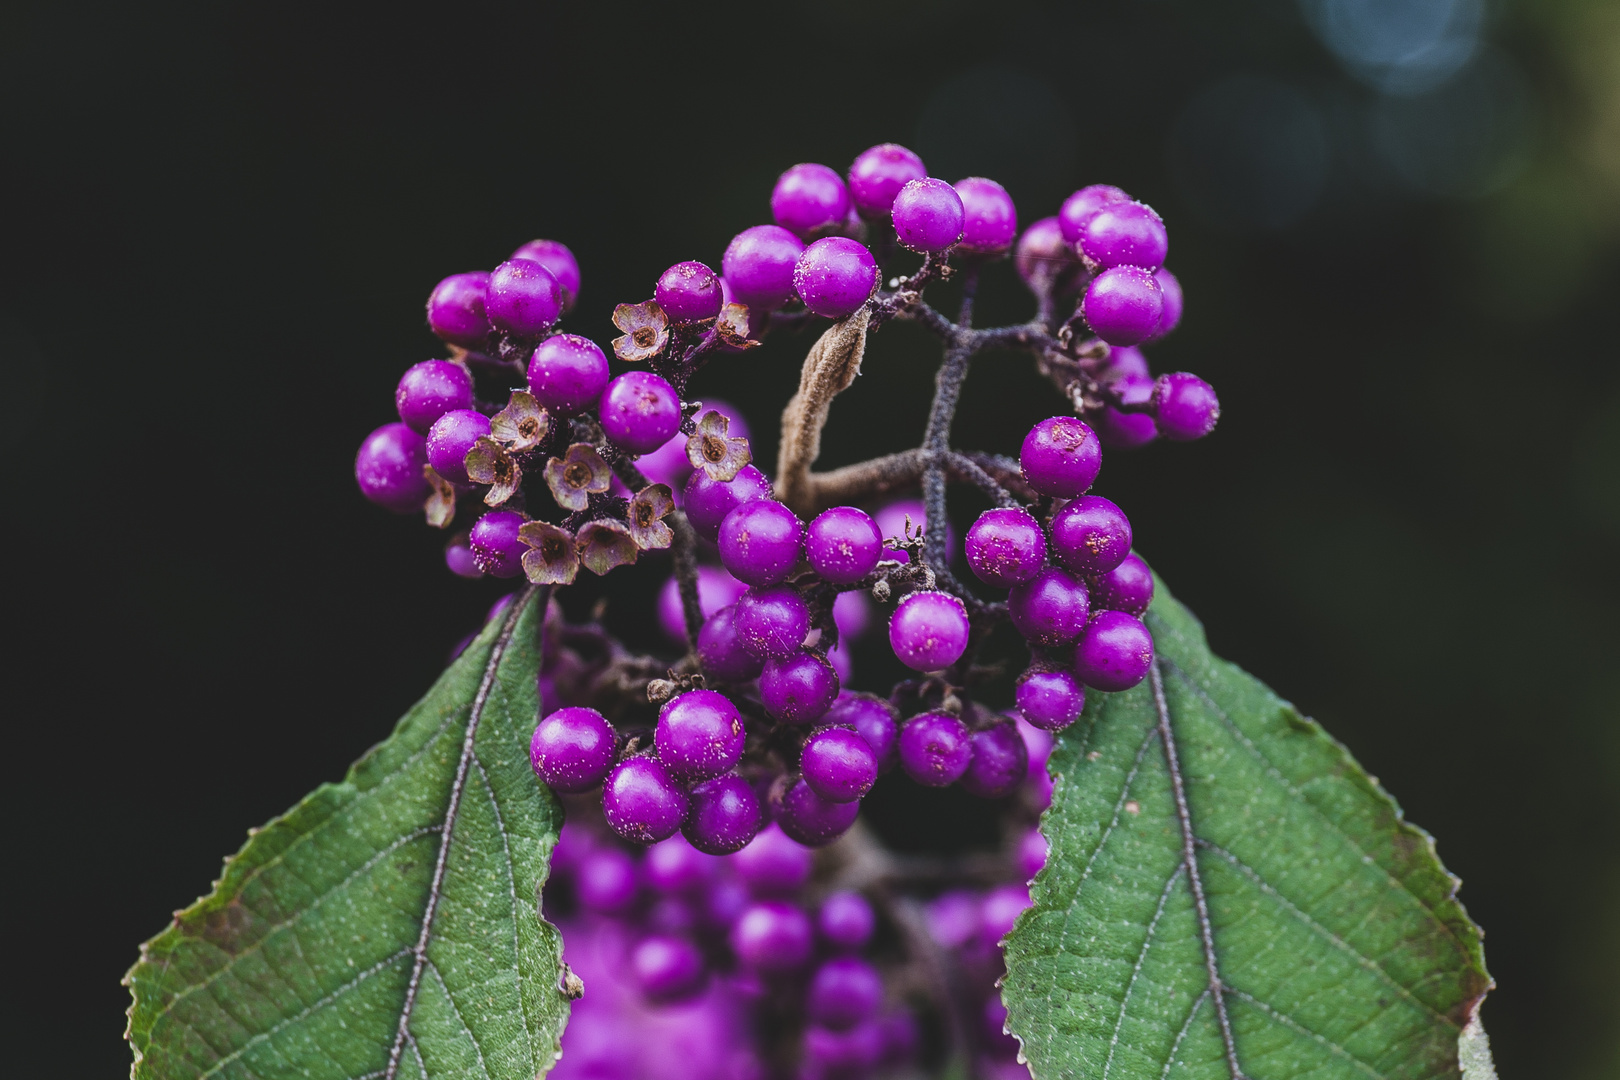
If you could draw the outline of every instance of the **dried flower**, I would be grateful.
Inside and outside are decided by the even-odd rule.
[[[623,336],[613,339],[614,353],[622,360],[633,362],[648,360],[662,352],[668,343],[668,318],[656,301],[650,300],[636,305],[621,304],[616,307],[612,319],[616,327],[623,331]]]
[[[423,474],[433,491],[424,504],[427,523],[433,528],[447,528],[452,521],[455,514],[457,493],[453,485],[441,476],[429,465],[423,465]]]
[[[696,432],[688,438],[686,449],[688,459],[694,468],[703,468],[710,479],[717,482],[727,482],[735,478],[740,469],[751,462],[751,453],[747,438],[729,437],[729,419],[717,411],[709,410],[699,421]]]
[[[746,349],[759,346],[763,343],[749,338],[749,308],[745,305],[733,302],[725,305],[717,321],[716,330],[719,337],[725,344],[737,349]]]
[[[604,575],[619,565],[626,565],[636,562],[638,548],[626,525],[613,519],[588,522],[578,533],[577,546],[579,561],[597,575]]]
[[[564,585],[572,583],[577,575],[580,563],[575,537],[566,530],[542,521],[528,521],[520,527],[518,536],[530,548],[523,553],[521,561],[528,580],[536,584]]]
[[[590,443],[577,443],[569,446],[563,458],[553,457],[548,461],[544,473],[547,485],[559,506],[572,511],[584,510],[588,505],[590,493],[607,492],[611,483],[612,471]]]
[[[513,455],[489,436],[480,436],[464,458],[469,478],[475,483],[491,485],[483,500],[490,506],[500,506],[515,493],[522,479],[521,469]]]
[[[630,535],[638,547],[644,550],[662,550],[670,547],[673,539],[672,530],[662,519],[675,509],[671,487],[664,484],[651,484],[635,495],[629,502],[628,525]]]
[[[514,453],[521,453],[537,446],[549,431],[550,417],[530,392],[519,390],[512,393],[509,405],[491,418],[491,437],[503,444]]]

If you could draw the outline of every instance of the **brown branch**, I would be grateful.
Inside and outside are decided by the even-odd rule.
[[[783,412],[781,441],[775,480],[777,497],[801,515],[808,515],[816,504],[815,482],[809,470],[820,453],[820,439],[833,397],[849,387],[860,370],[871,311],[864,308],[828,328],[810,349],[802,366],[800,387]]]

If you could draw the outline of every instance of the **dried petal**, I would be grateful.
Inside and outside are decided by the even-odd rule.
[[[669,341],[667,316],[656,301],[650,300],[637,305],[621,304],[614,309],[613,322],[625,334],[613,340],[614,353],[622,360],[634,362],[650,359],[663,351]]]
[[[448,527],[454,518],[457,494],[453,485],[442,477],[429,465],[423,465],[424,475],[432,490],[424,506],[427,522],[430,526],[442,529]]]
[[[566,530],[542,521],[528,521],[519,528],[519,538],[530,548],[522,554],[522,565],[528,580],[536,584],[566,585],[572,583],[577,575],[580,563],[575,537]]]
[[[638,548],[628,529],[623,523],[610,520],[588,522],[580,531],[577,540],[577,547],[580,561],[586,568],[599,575],[604,575],[617,566],[634,563],[638,554]]]
[[[686,446],[687,456],[693,467],[704,469],[710,479],[717,482],[727,482],[735,478],[740,469],[751,462],[751,453],[747,438],[729,437],[729,419],[717,411],[709,410],[699,421],[696,432],[689,438]]]
[[[562,458],[551,457],[546,466],[544,474],[548,487],[559,506],[572,511],[584,510],[588,505],[588,494],[606,492],[611,485],[612,471],[590,443],[576,443],[569,447]]]
[[[636,494],[629,502],[628,523],[629,533],[639,548],[643,550],[662,550],[670,547],[673,539],[672,529],[661,520],[676,508],[671,488],[664,484],[652,484]]]
[[[528,391],[517,390],[512,392],[509,404],[491,419],[491,437],[515,453],[527,451],[539,444],[549,431],[550,417],[546,411]]]
[[[745,305],[733,302],[724,306],[716,324],[716,330],[719,337],[725,344],[737,349],[746,349],[759,346],[763,343],[749,338],[749,308]]]
[[[521,469],[513,455],[489,436],[480,436],[463,459],[469,476],[475,483],[492,485],[484,500],[490,506],[500,506],[516,492],[522,477]]]

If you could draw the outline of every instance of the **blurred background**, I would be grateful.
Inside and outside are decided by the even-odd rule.
[[[1138,0],[1126,3],[826,0],[742,8],[541,4],[365,14],[325,4],[15,4],[0,15],[0,338],[6,455],[36,487],[0,504],[8,561],[9,925],[23,964],[7,1053],[65,1075],[120,1075],[127,1066],[119,977],[172,911],[203,891],[244,835],[382,739],[504,587],[447,574],[439,534],[363,502],[350,474],[359,440],[391,416],[397,374],[440,350],[423,325],[422,301],[445,273],[491,266],[536,235],[564,240],[583,263],[583,300],[564,327],[607,342],[612,304],[647,298],[661,269],[682,258],[717,262],[732,233],[766,220],[773,178],[801,159],[839,168],[876,141],[908,143],[938,176],[1001,179],[1030,223],[1086,182],[1117,183],[1163,212],[1188,305],[1180,330],[1149,352],[1156,370],[1196,370],[1221,392],[1222,425],[1207,442],[1108,454],[1099,489],[1129,510],[1143,554],[1205,621],[1213,645],[1327,724],[1435,836],[1485,941],[1497,988],[1483,1010],[1503,1076],[1583,1080],[1620,1074],[1620,622],[1620,7],[1603,0]],[[913,326],[893,325],[872,340],[862,380],[835,408],[822,464],[841,464],[919,440],[937,351]],[[1011,453],[1029,423],[1062,407],[1022,356],[986,355],[971,378],[956,433],[960,444]],[[746,411],[762,466],[774,462],[776,420],[810,339],[778,334],[763,349],[715,364],[696,386]],[[661,566],[616,574],[608,619],[642,640]],[[1005,263],[982,286],[982,322],[1023,320],[1029,302]]]

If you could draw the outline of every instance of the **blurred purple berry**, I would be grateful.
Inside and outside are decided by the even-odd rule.
[[[445,563],[452,573],[462,578],[477,579],[484,576],[477,566],[472,554],[466,533],[457,533],[445,545]]]
[[[1030,829],[1019,843],[1018,856],[1020,868],[1026,880],[1035,877],[1045,865],[1050,850],[1046,839],[1038,829]]]
[[[1032,669],[1021,675],[1015,686],[1015,703],[1020,713],[1029,724],[1044,731],[1061,731],[1079,719],[1084,709],[1084,688],[1073,675],[1065,671],[1045,671]]]
[[[485,344],[490,329],[486,311],[486,299],[490,276],[486,271],[449,275],[434,288],[427,302],[427,320],[433,333],[445,342],[469,348],[478,348]]]
[[[934,178],[922,178],[908,182],[894,199],[892,215],[894,229],[902,245],[914,252],[940,254],[955,246],[963,238],[964,214],[962,199],[950,184]]]
[[[817,240],[808,246],[795,265],[793,279],[794,289],[812,313],[834,319],[844,318],[859,310],[871,295],[878,282],[878,267],[870,251],[856,240],[834,236]]]
[[[895,709],[889,702],[872,694],[844,692],[833,704],[823,718],[824,723],[830,725],[848,725],[854,728],[871,747],[880,773],[891,769],[897,762],[898,723]]]
[[[1028,770],[1028,751],[1016,725],[1010,720],[1003,720],[971,734],[971,759],[959,782],[964,789],[976,797],[991,799],[1004,797],[1015,791],[1024,780]]]
[[[741,596],[734,607],[734,624],[737,636],[745,649],[757,656],[784,659],[798,654],[810,629],[810,615],[808,605],[793,586],[776,585],[750,589]]]
[[[637,986],[649,1000],[663,1002],[689,997],[702,988],[705,972],[704,959],[696,946],[682,936],[652,935],[642,940],[630,954],[630,970]]]
[[[711,479],[704,470],[694,470],[686,481],[683,496],[683,508],[696,533],[712,542],[718,542],[720,526],[727,515],[743,503],[770,497],[770,482],[762,472],[752,465],[745,465],[732,480],[723,482]]]
[[[608,383],[599,400],[599,415],[603,430],[614,443],[632,454],[645,454],[657,449],[676,435],[679,430],[681,416],[679,398],[667,380],[649,371],[629,371]]]
[[[710,779],[730,770],[741,757],[746,737],[743,722],[735,705],[724,694],[708,689],[694,689],[671,699],[661,707],[655,730],[654,743],[659,760],[676,780],[689,783]]]
[[[698,850],[710,855],[726,855],[739,851],[755,838],[761,826],[762,813],[757,795],[746,779],[734,774],[726,774],[696,785],[690,791],[691,808],[683,832],[687,840]]]
[[[883,1002],[883,981],[878,972],[867,962],[857,957],[839,956],[825,961],[811,978],[806,996],[806,1011],[811,1020],[834,1030],[846,1029],[876,1014]]]
[[[613,847],[604,846],[590,851],[581,858],[575,878],[575,889],[580,901],[587,909],[605,914],[615,914],[628,909],[635,901],[637,890],[637,879],[635,863],[629,855]]]
[[[875,567],[883,552],[882,535],[871,516],[856,508],[844,506],[828,509],[814,519],[806,530],[805,551],[811,566],[824,580],[837,584],[848,584],[859,580]]]
[[[581,274],[577,260],[569,248],[557,240],[538,239],[526,243],[512,253],[512,259],[524,259],[538,263],[545,267],[557,281],[562,291],[562,308],[564,312],[572,309],[577,300],[581,286]]]
[[[395,402],[399,417],[414,431],[425,436],[437,420],[449,411],[470,409],[472,404],[472,380],[467,370],[459,364],[444,360],[427,360],[412,366],[402,376],[396,389]]]
[[[778,825],[770,824],[760,831],[753,840],[730,858],[729,862],[738,875],[758,894],[772,895],[796,892],[808,879],[812,869],[813,855],[807,848],[786,835]]]
[[[441,477],[454,483],[467,484],[471,482],[466,470],[465,457],[479,438],[490,434],[490,419],[483,414],[469,409],[448,411],[433,424],[427,436],[426,447],[427,461]]]
[[[745,648],[736,630],[734,605],[722,609],[706,620],[698,635],[697,650],[701,668],[707,677],[719,682],[747,682],[762,674],[764,659]]]
[[[799,561],[804,548],[804,525],[788,507],[774,500],[758,499],[741,504],[726,515],[719,528],[718,544],[721,561],[734,577],[751,585],[767,585],[786,578]]]
[[[788,657],[767,659],[759,679],[760,698],[768,714],[779,722],[797,725],[810,723],[823,716],[838,694],[841,682],[829,661],[819,653],[802,651]]]
[[[1150,338],[1162,318],[1163,296],[1157,281],[1149,271],[1133,266],[1116,266],[1101,272],[1089,285],[1080,309],[1087,323],[1099,337],[1111,345],[1133,345]]]
[[[858,816],[859,801],[835,802],[820,797],[801,777],[787,784],[774,808],[777,822],[789,837],[811,847],[820,846],[830,843],[848,830]]]
[[[842,179],[828,166],[812,163],[801,163],[790,168],[780,175],[773,190],[770,201],[773,218],[777,224],[807,241],[816,236],[839,229],[843,225],[850,210],[849,194]]]
[[[803,1080],[853,1080],[858,1077],[866,1077],[882,1058],[885,1046],[883,1026],[872,1016],[847,1029],[835,1030],[817,1024],[806,1028],[804,1035],[804,1061]]]
[[[1010,248],[1017,232],[1017,214],[1013,201],[1002,185],[995,181],[981,177],[968,177],[953,185],[964,207],[963,234],[959,247],[962,251],[980,255],[1000,254]]]
[[[396,513],[419,512],[432,490],[422,471],[428,460],[428,442],[404,423],[390,423],[377,428],[364,441],[356,456],[355,475],[358,486],[365,498]]]
[[[745,910],[734,925],[730,937],[732,949],[740,963],[746,968],[768,974],[783,973],[802,966],[810,957],[813,946],[813,934],[809,917],[801,908],[787,902],[768,900],[755,903]]]
[[[1019,506],[985,510],[968,530],[965,547],[966,558],[975,575],[988,584],[1008,588],[1034,576],[1043,565],[1046,552],[1045,538],[1037,519]]]
[[[693,261],[685,261],[672,266],[659,277],[655,290],[655,299],[671,321],[677,323],[703,322],[717,317],[724,302],[719,276],[704,263]]]
[[[1074,672],[1086,685],[1107,692],[1123,691],[1135,686],[1145,678],[1154,659],[1154,645],[1151,634],[1139,619],[1120,611],[1101,611],[1092,617],[1074,652]]]
[[[638,756],[626,759],[613,769],[605,782],[602,800],[602,809],[608,824],[619,835],[635,843],[648,844],[667,838],[679,830],[689,810],[689,798],[660,762],[652,757]]]
[[[1132,530],[1128,519],[1116,504],[1106,498],[1088,495],[1072,500],[1053,516],[1050,529],[1052,555],[1065,567],[1076,574],[1095,575],[1112,570],[1124,560],[1132,545]]]
[[[799,258],[805,250],[805,244],[790,231],[777,225],[761,225],[746,229],[736,235],[726,249],[722,263],[723,277],[738,302],[748,305],[751,317],[755,310],[767,312],[781,307],[794,297],[793,273]]]
[[[709,566],[698,566],[696,580],[700,610],[706,621],[722,608],[730,607],[747,587],[721,568]],[[683,607],[677,578],[671,575],[660,589],[657,607],[660,626],[672,642],[684,643],[686,639]]]
[[[590,339],[574,334],[559,334],[545,340],[536,347],[527,368],[527,385],[539,404],[559,416],[573,416],[584,412],[598,402],[609,381],[609,362],[603,350]]]
[[[970,732],[960,719],[946,713],[932,712],[913,717],[901,730],[898,743],[900,766],[913,780],[927,787],[946,787],[960,778],[969,766],[972,756]]]
[[[469,544],[475,563],[484,573],[497,578],[512,578],[522,574],[521,557],[528,547],[519,537],[519,530],[525,521],[522,515],[511,511],[493,510],[484,514],[472,527],[469,534]]]
[[[907,666],[917,671],[935,671],[947,668],[958,660],[965,650],[971,628],[965,607],[958,598],[942,592],[915,592],[902,599],[890,619],[889,630],[890,643],[895,655]]]
[[[830,893],[823,901],[816,917],[816,925],[821,938],[834,949],[842,951],[858,951],[866,945],[874,933],[876,920],[871,904],[859,893],[848,891]]]
[[[1042,291],[1049,288],[1062,273],[1078,265],[1072,245],[1064,239],[1059,219],[1055,216],[1040,219],[1028,226],[1019,239],[1014,254],[1015,266],[1020,277],[1030,288]]]
[[[1151,406],[1158,429],[1167,438],[1180,441],[1194,440],[1208,435],[1215,427],[1220,415],[1220,406],[1213,387],[1189,372],[1162,374],[1154,384]]]
[[[698,891],[709,882],[715,869],[715,859],[700,852],[683,837],[673,836],[648,847],[642,862],[643,873],[647,884],[659,892],[673,894]]]
[[[853,161],[848,174],[848,190],[856,210],[866,219],[876,222],[887,219],[898,194],[907,183],[927,176],[924,164],[914,152],[898,144],[886,143],[866,149]]]
[[[981,911],[981,938],[987,947],[995,947],[1011,932],[1018,917],[1030,904],[1027,887],[1022,884],[1003,884],[992,889],[985,897]]]
[[[1105,206],[1131,201],[1127,192],[1110,185],[1099,184],[1087,186],[1073,193],[1063,203],[1058,216],[1061,232],[1065,241],[1072,245],[1079,241],[1083,224],[1094,214]]]
[[[1184,307],[1184,294],[1179,280],[1167,268],[1161,267],[1153,274],[1160,287],[1162,296],[1162,312],[1158,325],[1148,340],[1158,340],[1174,330],[1181,320]]]
[[[520,337],[532,337],[544,332],[556,323],[562,312],[562,289],[557,279],[541,263],[526,259],[511,259],[497,267],[490,275],[485,302],[485,311],[490,325],[498,331]]]
[[[1038,492],[1063,498],[1078,496],[1090,488],[1095,481],[1101,465],[1101,448],[1094,431],[1084,422],[1072,416],[1059,416],[1040,421],[1026,435],[1020,451],[1020,467],[1023,478]]]
[[[607,720],[597,710],[580,707],[570,707],[558,710],[545,717],[535,729],[530,746],[530,762],[537,776],[554,790],[564,793],[575,793],[588,790],[602,782],[613,765],[615,749],[615,733]]]
[[[1009,593],[1008,614],[1013,625],[1030,643],[1044,647],[1052,647],[1074,641],[1084,629],[1089,613],[1089,593],[1084,582],[1057,567],[1046,567],[1029,580],[1014,587]]]

